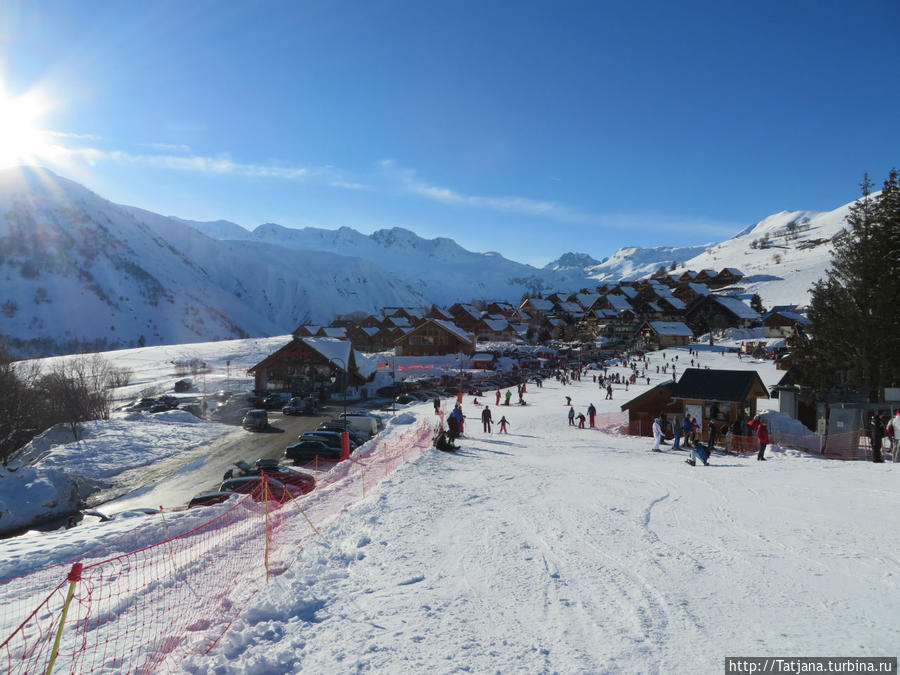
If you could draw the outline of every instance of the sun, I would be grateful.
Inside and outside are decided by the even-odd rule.
[[[48,148],[46,134],[38,127],[38,120],[45,111],[46,106],[37,94],[29,93],[14,98],[6,95],[0,87],[0,168],[17,165],[24,165],[37,163]]]

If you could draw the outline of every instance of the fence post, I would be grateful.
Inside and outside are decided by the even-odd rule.
[[[173,572],[177,572],[177,568],[172,548],[171,539],[168,528],[166,519],[164,513],[164,507],[160,504],[160,513],[162,520],[165,535],[172,563],[173,568]]]
[[[265,473],[262,473],[263,483],[263,495],[265,506],[265,557],[264,562],[266,573],[266,582],[269,583],[269,532],[268,485],[268,481]]]
[[[49,662],[45,673],[48,675],[52,672],[58,653],[64,626],[71,601],[74,594],[75,584],[81,580],[81,575],[83,568],[83,563],[74,563],[67,578],[69,585],[54,643],[52,648]]]

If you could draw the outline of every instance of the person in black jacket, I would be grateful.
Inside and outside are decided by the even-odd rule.
[[[481,416],[485,433],[491,433],[492,414],[489,406],[485,406]]]
[[[453,444],[456,439],[459,435],[459,419],[454,415],[452,414],[447,417],[448,430],[447,435],[450,444]]]
[[[872,461],[876,463],[883,463],[884,461],[882,450],[883,440],[886,424],[880,415],[877,411],[873,413],[870,423],[870,432],[873,455]]]

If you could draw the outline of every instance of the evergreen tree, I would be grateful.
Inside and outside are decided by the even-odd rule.
[[[755,311],[760,314],[764,314],[765,312],[762,302],[761,298],[758,294],[754,294],[750,300],[750,307]]]
[[[852,206],[846,219],[848,228],[835,242],[831,268],[827,272],[826,279],[818,281],[811,289],[809,338],[795,340],[794,353],[801,381],[818,388],[848,385],[858,389],[873,401],[880,401],[884,387],[900,384],[900,278],[895,271],[900,257],[900,174],[892,169],[880,193],[872,194],[868,176],[861,185],[863,197]]]

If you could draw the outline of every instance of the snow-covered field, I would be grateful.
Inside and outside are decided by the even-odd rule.
[[[900,492],[894,465],[825,460],[771,447],[768,461],[714,454],[709,467],[685,465],[683,452],[649,453],[649,440],[567,427],[565,395],[583,412],[592,401],[602,417],[647,387],[616,388],[614,401],[607,401],[588,376],[565,387],[553,380],[527,390],[528,407],[490,407],[510,420],[509,435],[483,433],[470,397],[463,406],[468,418],[460,451],[449,455],[432,449],[402,467],[320,532],[320,536],[298,553],[293,566],[257,595],[212,651],[168,666],[189,673],[500,672],[504,673],[721,672],[726,655],[896,655],[900,639]],[[77,546],[90,547],[90,527],[39,537],[21,537],[0,542],[0,559],[17,558],[16,573],[70,557]],[[757,369],[768,386],[781,376],[769,363],[758,363],[701,350],[701,366]],[[434,419],[430,403],[409,408],[417,417]],[[651,355],[651,382],[656,384],[658,355]],[[687,350],[666,350],[685,364]],[[124,523],[94,526],[99,534]]]

